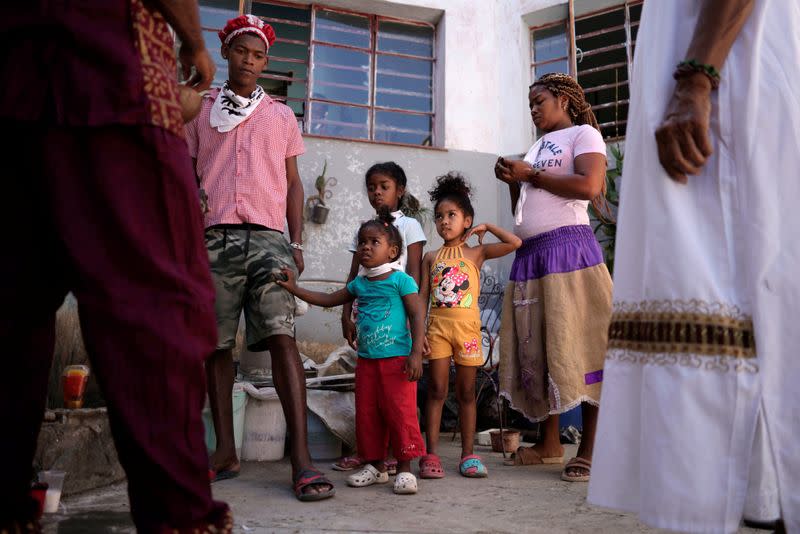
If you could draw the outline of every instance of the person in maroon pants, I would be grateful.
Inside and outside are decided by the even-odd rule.
[[[0,496],[0,532],[37,532],[33,503],[28,495],[30,470],[43,413],[54,342],[54,314],[69,290],[77,296],[86,347],[106,401],[120,461],[127,472],[132,517],[139,532],[229,532],[233,524],[227,505],[211,500],[201,414],[205,393],[204,361],[217,345],[211,280],[193,170],[185,143],[175,75],[176,65],[168,22],[182,39],[180,58],[186,74],[194,68],[189,84],[199,91],[210,85],[215,69],[202,41],[196,0],[84,0],[80,2],[31,1],[0,6],[0,78],[0,123],[6,130],[0,152],[4,166],[0,226],[6,229],[0,272],[0,433],[0,456],[4,462]]]

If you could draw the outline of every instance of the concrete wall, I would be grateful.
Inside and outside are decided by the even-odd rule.
[[[438,144],[444,148],[498,154],[522,153],[532,143],[532,130],[527,110],[527,88],[530,83],[530,49],[529,24],[542,9],[560,5],[565,12],[565,0],[320,0],[319,4],[362,12],[429,22],[437,24],[437,81],[436,88],[437,132],[445,134]],[[607,0],[587,0],[591,2],[601,2]]]
[[[498,212],[498,183],[493,174],[493,166],[497,155],[478,151],[436,150],[312,138],[306,137],[306,153],[300,159],[300,170],[307,196],[315,192],[313,182],[327,160],[327,176],[336,178],[337,185],[330,188],[332,195],[326,203],[331,208],[326,223],[321,225],[305,221],[304,237],[306,269],[301,278],[301,284],[312,289],[325,291],[342,287],[349,271],[352,255],[347,250],[360,223],[375,215],[366,196],[364,173],[375,162],[394,161],[403,167],[409,178],[408,190],[426,206],[430,207],[427,191],[439,175],[455,170],[462,172],[474,186],[474,203],[477,221],[498,222],[501,218]],[[313,307],[308,315],[297,320],[298,339],[335,343],[341,341],[339,321],[340,307],[328,312]],[[423,225],[429,241],[424,250],[434,249],[442,244],[436,232],[433,222],[431,218]],[[499,277],[508,276],[508,258],[505,262],[496,260],[486,264],[486,268]]]

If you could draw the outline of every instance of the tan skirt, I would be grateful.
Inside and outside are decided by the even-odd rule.
[[[505,292],[500,333],[500,361],[499,376],[501,393],[510,403],[512,407],[533,422],[542,421],[550,415],[566,412],[584,402],[599,406],[604,358],[607,346],[611,309],[611,278],[604,263],[569,272],[553,273],[537,278],[509,283]]]

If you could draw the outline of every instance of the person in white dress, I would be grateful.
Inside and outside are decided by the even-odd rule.
[[[796,86],[800,79],[800,4],[795,1],[742,0],[651,0],[644,3],[632,77],[631,100],[619,213],[612,315],[589,497],[592,504],[634,512],[649,526],[689,532],[734,532],[742,520],[776,523],[781,517],[787,532],[800,532],[800,420],[796,410],[800,403],[800,329],[793,323],[800,310],[800,225],[792,214],[800,194],[800,103]]]

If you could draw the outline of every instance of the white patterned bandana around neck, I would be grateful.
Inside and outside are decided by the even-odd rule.
[[[266,95],[261,86],[257,85],[255,91],[247,98],[239,96],[231,90],[227,81],[226,81],[219,94],[213,103],[210,114],[210,125],[222,133],[231,131],[250,116]]]

